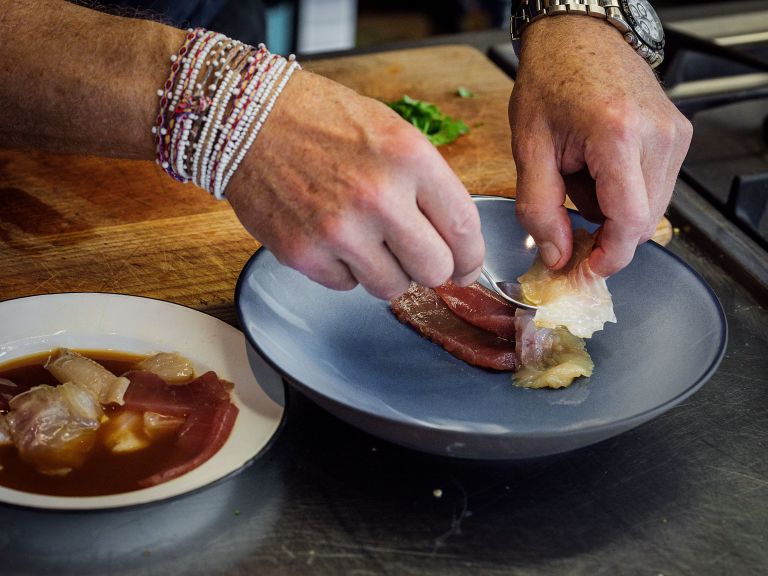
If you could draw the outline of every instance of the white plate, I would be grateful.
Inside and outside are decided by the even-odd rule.
[[[176,351],[193,361],[197,374],[213,369],[221,378],[236,383],[232,397],[240,412],[226,444],[210,459],[184,475],[159,485],[126,493],[89,497],[66,497],[43,495],[15,490],[0,486],[0,501],[17,505],[51,509],[103,509],[143,504],[177,496],[202,487],[237,471],[247,464],[265,448],[281,423],[284,410],[281,384],[264,380],[279,379],[271,370],[257,369],[259,381],[250,362],[249,346],[241,332],[214,317],[184,306],[141,297],[98,293],[69,293],[35,296],[0,302],[0,364],[16,358],[59,347],[124,351],[132,353],[150,353],[160,351]]]

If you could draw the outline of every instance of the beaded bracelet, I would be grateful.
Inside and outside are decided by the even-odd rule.
[[[156,144],[157,162],[169,176],[181,182],[192,182],[205,189],[218,199],[223,199],[230,180],[258,135],[290,77],[300,67],[293,54],[287,59],[269,52],[263,44],[253,47],[204,29],[189,29],[181,47],[170,59],[172,63],[168,78],[158,93],[160,101],[159,111],[151,130]]]
[[[264,124],[268,115],[272,110],[276,101],[289,79],[296,69],[300,68],[299,63],[289,57],[290,63],[287,70],[274,91],[266,107],[259,118],[244,144],[240,146],[238,151],[227,171],[226,176],[219,176],[215,183],[214,194],[218,198],[223,198],[224,191],[246,153],[253,143]]]
[[[222,147],[216,150],[218,157],[211,164],[211,170],[207,173],[209,184],[209,188],[216,198],[220,198],[223,194],[221,188],[221,176],[216,177],[217,172],[224,168],[232,157],[234,149],[242,143],[241,135],[243,130],[247,130],[251,123],[254,115],[262,108],[268,94],[273,85],[273,79],[279,76],[285,66],[286,59],[280,58],[275,61],[270,62],[270,66],[265,70],[262,81],[258,82],[257,87],[247,106],[243,108],[242,115],[238,112],[234,117],[235,122],[229,126],[225,136],[220,143]],[[237,126],[240,124],[239,119],[243,120],[242,126]]]

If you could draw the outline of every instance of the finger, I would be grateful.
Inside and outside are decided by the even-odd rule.
[[[651,210],[655,223],[661,220],[672,198],[682,164],[686,156],[692,135],[692,126],[688,120],[679,115],[679,121],[675,123],[675,129],[670,154],[667,155],[668,161],[666,168],[665,178],[658,196],[651,195]]]
[[[335,290],[346,291],[351,290],[358,285],[358,281],[345,263],[337,259],[317,257],[316,258],[308,259],[306,264],[301,266],[293,266],[299,271],[312,280],[328,288]]]
[[[451,250],[441,235],[414,203],[411,209],[398,211],[396,217],[391,219],[385,229],[385,242],[400,264],[405,273],[414,281],[425,286],[432,287],[438,286],[446,282],[454,272],[454,260]]]
[[[565,198],[565,184],[556,164],[554,151],[547,150],[542,153],[535,151],[531,154],[518,153],[516,157],[517,171],[516,212],[519,219],[525,228],[531,235],[539,248],[544,263],[551,268],[558,269],[565,265],[570,258],[572,250],[572,237],[571,224],[566,209],[563,205]]]
[[[472,275],[482,265],[485,254],[485,246],[481,231],[479,214],[477,208],[460,180],[440,156],[440,165],[437,170],[421,175],[417,192],[417,201],[418,207],[446,244],[452,255],[452,272],[448,275],[459,281],[466,281],[466,277]],[[433,153],[439,155],[436,149]]]
[[[674,107],[671,103],[667,103],[669,111],[654,122],[646,123],[643,140],[651,145],[644,146],[642,157],[643,172],[648,194],[650,218],[648,227],[642,241],[652,238],[672,196],[680,168],[685,157],[692,134],[692,125]]]
[[[598,223],[604,222],[605,218],[600,210],[596,193],[595,182],[586,168],[575,173],[563,176],[567,194],[576,207],[578,208],[579,214],[591,222]]]
[[[632,260],[636,247],[648,229],[650,218],[648,197],[638,149],[634,147],[616,154],[614,150],[607,161],[598,160],[593,163],[592,168],[596,182],[596,190],[601,209],[606,218],[589,259],[590,266],[595,273],[604,276],[610,276],[624,267]]]
[[[674,128],[666,127],[664,129],[658,128],[646,137],[646,141],[652,142],[651,146],[646,147],[642,155],[642,169],[648,200],[649,220],[646,228],[640,239],[640,243],[647,241],[655,235],[659,221],[661,220],[671,197],[676,179],[677,171],[674,167],[678,155],[674,132]]]
[[[466,287],[475,282],[479,279],[482,270],[482,266],[480,266],[467,275],[453,279],[453,283],[461,287]]]
[[[352,274],[371,295],[386,300],[391,300],[406,291],[410,285],[411,279],[405,272],[397,259],[384,242],[366,246],[345,257],[345,262]]]
[[[649,218],[646,228],[639,239],[639,244],[649,240],[655,235],[658,224],[662,219],[674,187],[675,180],[670,181],[669,175],[671,171],[669,156],[656,162],[644,162],[643,169],[643,174],[647,189]]]

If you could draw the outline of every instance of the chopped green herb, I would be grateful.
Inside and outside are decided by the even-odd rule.
[[[475,94],[464,86],[460,86],[457,90],[457,93],[459,97],[464,98],[474,98]]]
[[[240,514],[240,510],[236,508],[236,509],[233,510],[233,514],[236,516],[239,516]]]
[[[461,120],[455,120],[441,112],[435,105],[424,101],[414,99],[405,95],[399,101],[387,103],[392,109],[426,135],[435,146],[451,143],[460,136],[469,132],[469,127]]]

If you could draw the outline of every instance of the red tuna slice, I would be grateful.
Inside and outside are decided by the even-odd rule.
[[[223,446],[230,434],[233,427],[239,411],[235,405],[230,403],[222,403],[217,406],[209,406],[195,409],[188,417],[185,423],[179,432],[177,445],[187,458],[173,465],[138,482],[140,486],[147,487],[159,484],[180,476],[197,467],[213,456]]]
[[[490,290],[476,282],[467,287],[461,287],[449,282],[434,289],[440,297],[455,314],[464,320],[478,327],[491,332],[505,339],[515,339],[515,307]]]
[[[423,336],[440,345],[454,356],[472,365],[502,371],[515,370],[515,349],[514,342],[497,336],[470,324],[455,315],[435,291],[414,283],[407,292],[391,302],[392,311],[401,322],[409,324]]]
[[[177,433],[176,456],[169,462],[167,467],[138,482],[141,487],[149,487],[178,477],[195,468],[210,458],[224,445],[232,430],[239,411],[230,399],[231,384],[218,378],[215,372],[208,372],[186,384],[168,384],[153,373],[142,371],[134,371],[124,374],[131,382],[125,395],[125,410],[151,411],[170,416],[186,416],[186,420]]]
[[[131,382],[125,395],[125,408],[130,410],[149,411],[171,416],[184,416],[190,414],[193,409],[208,405],[216,405],[230,402],[229,390],[226,384],[218,378],[215,372],[210,371],[203,374],[194,380],[186,384],[168,384],[158,376],[150,372],[144,371],[132,371],[124,374]]]

